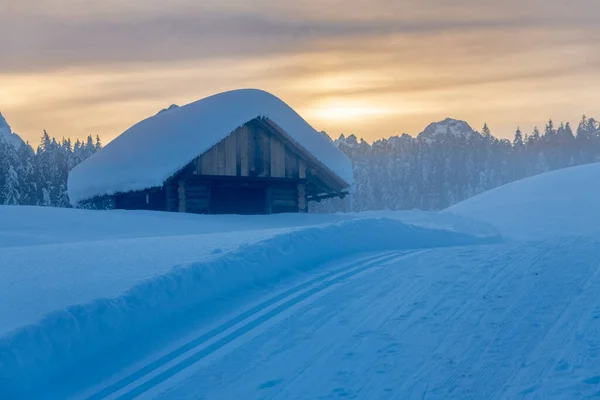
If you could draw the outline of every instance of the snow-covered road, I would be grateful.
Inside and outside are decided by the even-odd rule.
[[[101,398],[229,399],[281,399],[330,398],[401,399],[580,398],[598,394],[600,379],[600,303],[596,300],[600,285],[600,265],[597,255],[600,238],[578,238],[522,244],[506,244],[384,253],[334,265],[286,288],[262,297],[227,320],[203,328],[86,392],[82,397]]]

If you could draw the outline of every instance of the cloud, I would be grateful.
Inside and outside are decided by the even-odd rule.
[[[107,0],[92,2],[85,0],[0,0],[0,107],[16,130],[35,142],[44,127],[57,136],[82,136],[99,133],[107,141],[134,123],[173,103],[184,104],[219,91],[242,87],[261,87],[280,96],[318,127],[334,133],[353,131],[370,139],[408,131],[417,134],[429,121],[450,115],[470,120],[477,127],[485,121],[511,132],[514,124],[555,117],[560,120],[581,112],[596,113],[590,109],[600,81],[600,29],[596,17],[600,8],[598,0],[463,0],[299,0],[295,1],[189,0]],[[350,122],[326,120],[323,116],[360,110],[386,109],[385,115],[366,115]],[[329,114],[320,108],[329,107]]]
[[[421,10],[423,2],[358,1],[325,7],[316,1],[300,2],[304,7],[278,7],[268,1],[252,2],[252,7],[240,2],[136,1],[126,2],[114,1],[92,2],[55,0],[31,4],[32,0],[1,0],[9,2],[9,12],[0,15],[0,54],[5,55],[0,62],[0,72],[42,71],[77,66],[111,65],[117,63],[205,60],[223,57],[238,57],[310,51],[321,42],[349,46],[357,39],[399,36],[424,36],[467,33],[474,35],[494,31],[542,28],[548,32],[566,27],[591,30],[596,21],[586,12],[559,14],[555,11],[564,11],[557,0],[540,1],[516,2],[512,0],[499,7],[490,2],[470,1],[458,4],[444,0],[429,0],[426,14]],[[567,10],[577,9],[577,4],[597,8],[590,0],[575,0]],[[521,14],[523,8],[536,9],[536,13]],[[357,12],[362,6],[365,11]]]

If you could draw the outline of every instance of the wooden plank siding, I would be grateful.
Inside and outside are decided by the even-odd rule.
[[[280,140],[275,137],[271,136],[270,139],[270,153],[271,161],[270,176],[273,177],[282,178],[286,176],[286,150],[283,144]]]
[[[299,157],[295,154],[290,151],[285,150],[284,155],[284,161],[285,165],[284,169],[286,178],[299,178]],[[282,145],[283,147],[283,142]]]
[[[113,196],[115,200],[112,200],[110,205],[114,205],[114,208],[130,210],[143,210],[164,211],[166,208],[166,203],[167,197],[165,188],[153,188],[147,190],[122,193]]]
[[[183,179],[178,181],[178,201],[179,199],[178,207],[178,211],[181,212],[186,212],[186,206],[185,185],[185,179],[184,181]]]
[[[179,211],[178,181],[172,179],[167,181],[165,185],[166,197],[166,211],[175,212]]]
[[[298,212],[299,201],[298,186],[294,184],[283,184],[270,187],[271,203],[272,206],[271,213]]]
[[[244,125],[236,130],[230,135],[195,160],[195,175],[220,176],[262,177],[306,179],[306,163],[279,138],[257,125]]]
[[[250,140],[250,129],[245,125],[234,134],[238,135],[238,141],[240,149],[240,176],[249,176],[249,171],[250,167],[249,162],[250,156],[253,152],[253,148],[250,148],[251,143]]]
[[[257,176],[262,177],[269,177],[271,172],[270,168],[272,161],[271,157],[270,136],[268,133],[263,130],[258,130],[257,141],[257,146],[259,151],[254,154],[258,156],[256,163],[258,165],[257,172],[258,172]]]
[[[185,200],[186,212],[193,213],[199,213],[204,214],[210,212],[210,191],[208,186],[192,181],[187,181],[185,188]]]
[[[237,156],[236,152],[237,134],[233,134],[224,139],[224,167],[224,175],[229,176],[237,176]]]
[[[306,179],[307,177],[306,170],[306,168],[307,170],[305,161],[299,158],[299,166],[298,178],[301,179]]]

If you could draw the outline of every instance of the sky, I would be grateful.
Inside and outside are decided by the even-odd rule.
[[[510,137],[519,125],[526,133],[536,125],[543,126],[548,119],[576,124],[583,114],[600,117],[600,2],[594,0],[255,0],[0,0],[0,110],[16,132],[36,146],[44,128],[53,136],[77,138],[99,134],[105,144],[137,122],[174,103],[182,105],[225,90],[250,87],[268,90],[289,104],[316,129],[328,132],[332,137],[353,133],[369,141],[404,133],[416,135],[431,122],[450,117],[466,120],[478,131],[486,121],[497,137]]]

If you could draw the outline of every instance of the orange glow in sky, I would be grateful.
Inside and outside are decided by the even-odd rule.
[[[134,124],[173,103],[182,105],[221,91],[249,87],[265,89],[283,99],[318,130],[327,131],[332,137],[353,133],[370,141],[402,133],[417,134],[429,123],[449,117],[464,119],[478,130],[486,121],[496,136],[511,137],[518,124],[526,132],[550,119],[577,123],[583,113],[600,118],[600,6],[596,0],[525,0],[449,2],[445,0],[409,0],[394,2],[380,0],[326,1],[308,0],[289,2],[258,0],[250,4],[242,1],[134,0],[124,3],[113,0],[92,3],[73,0],[8,0],[8,7],[0,15],[0,108],[15,132],[36,146],[44,128],[55,137],[81,137],[98,134],[106,143]]]

